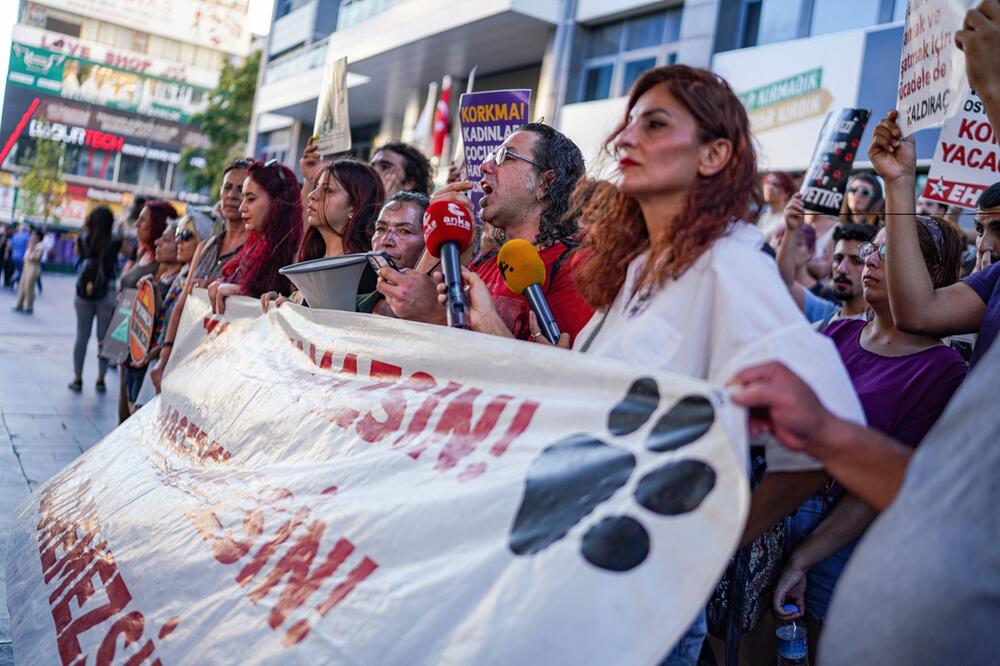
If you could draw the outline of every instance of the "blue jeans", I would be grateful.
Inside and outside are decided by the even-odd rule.
[[[702,608],[693,622],[665,659],[661,662],[660,666],[696,666],[707,634],[706,610]]]
[[[858,542],[855,540],[847,544],[825,559],[813,566],[807,573],[806,597],[805,602],[807,612],[820,622],[824,620],[835,587],[846,565]],[[831,511],[837,498],[824,495],[814,495],[805,501],[790,518],[788,526],[787,547],[789,553],[805,540]]]

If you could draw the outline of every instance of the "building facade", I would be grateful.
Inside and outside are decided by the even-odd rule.
[[[747,100],[754,90],[770,90],[771,102],[750,109],[764,167],[803,171],[807,166],[826,111],[837,106],[862,106],[873,110],[872,126],[886,110],[893,108],[906,0],[697,0],[657,2],[643,0],[489,0],[469,4],[460,0],[277,0],[267,57],[259,87],[250,149],[260,157],[296,163],[311,134],[325,61],[330,57],[348,56],[348,95],[354,151],[364,158],[379,142],[413,138],[413,125],[428,96],[428,85],[448,74],[453,80],[452,112],[470,70],[477,67],[474,89],[531,88],[533,118],[545,118],[578,142],[593,171],[600,171],[603,142],[623,113],[628,89],[643,70],[674,62],[715,69]],[[918,133],[918,153],[924,164],[932,155],[937,131]]]
[[[0,221],[25,220],[68,231],[79,228],[90,209],[99,204],[108,205],[120,216],[137,195],[170,199],[178,204],[209,201],[208,193],[191,191],[179,166],[184,148],[208,146],[208,139],[189,125],[190,117],[204,109],[225,61],[246,56],[250,49],[246,0],[21,0],[17,23],[13,26],[10,64],[0,130],[5,148],[0,164]],[[48,221],[24,214],[27,208],[17,185],[36,142],[40,137],[62,143],[63,201]]]

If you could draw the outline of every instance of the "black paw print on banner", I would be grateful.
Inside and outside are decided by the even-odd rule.
[[[574,434],[545,448],[532,463],[526,479],[524,495],[509,536],[509,546],[514,555],[525,556],[540,552],[562,539],[567,533],[628,482],[636,465],[636,456],[627,449],[604,442],[589,434]],[[693,459],[679,459],[665,463],[645,473],[636,486],[634,496],[639,505],[659,515],[672,516],[687,513],[697,508],[715,486],[716,474],[708,463]],[[648,532],[636,518],[625,514],[604,518],[590,526],[583,535],[580,547],[582,556],[593,565],[609,571],[627,571],[641,564],[649,554],[650,540]],[[674,451],[696,441],[710,429],[714,421],[714,407],[704,396],[686,396],[673,405],[659,417],[645,439],[645,448],[656,453]],[[660,406],[660,397],[656,382],[650,378],[640,378],[631,385],[626,396],[608,414],[608,430],[612,436],[621,437],[634,433],[649,422]]]

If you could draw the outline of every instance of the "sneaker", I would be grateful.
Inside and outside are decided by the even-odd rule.
[[[98,380],[95,385],[95,388],[98,393],[106,393],[106,383],[102,380]]]
[[[12,312],[19,313],[23,313],[24,311],[24,309],[22,307],[18,306],[13,308],[12,307]]]
[[[33,314],[33,309],[31,308],[27,308],[24,312],[29,315]]]
[[[82,381],[74,379],[73,381],[68,384],[68,388],[73,391],[78,393],[82,391]]]

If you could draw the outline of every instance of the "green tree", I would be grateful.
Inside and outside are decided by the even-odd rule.
[[[242,156],[247,140],[257,82],[261,54],[259,50],[246,58],[241,64],[234,66],[227,62],[221,72],[218,86],[209,99],[208,108],[192,117],[191,124],[204,133],[212,145],[206,149],[190,148],[183,150],[180,166],[191,188],[196,191],[206,187],[211,191],[217,190],[226,164],[233,158]],[[191,158],[204,158],[204,167],[191,166]]]
[[[62,203],[64,196],[61,165],[65,154],[65,147],[61,142],[39,138],[34,141],[34,149],[22,163],[29,170],[19,178],[18,211],[26,216],[42,218],[44,223],[53,222],[58,224],[60,218],[52,212]]]

